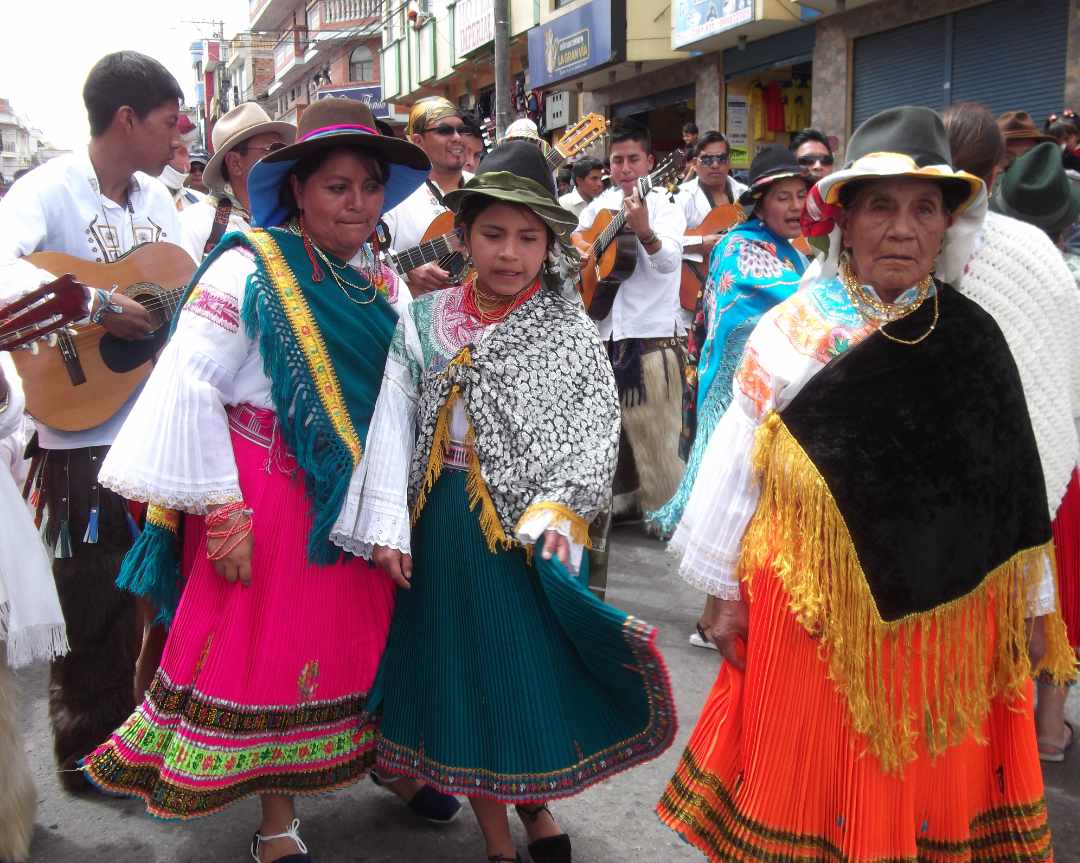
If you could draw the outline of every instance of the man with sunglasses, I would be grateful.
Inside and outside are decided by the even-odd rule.
[[[718,131],[708,131],[698,139],[696,155],[692,163],[696,176],[682,184],[680,191],[688,228],[693,229],[699,227],[712,210],[721,205],[735,203],[746,187],[730,176],[730,148],[726,137]],[[700,238],[700,242],[684,243],[683,255],[700,255],[706,260],[722,234],[709,234]]]
[[[405,200],[383,217],[390,239],[390,249],[400,251],[419,244],[436,217],[447,210],[443,200],[446,193],[463,186],[472,175],[463,170],[468,157],[467,140],[472,130],[459,109],[444,97],[430,97],[413,104],[406,130],[406,138],[425,152],[432,163],[428,181]],[[446,287],[450,282],[450,273],[437,262],[431,262],[409,271],[405,277],[414,296]]]
[[[230,231],[247,231],[251,229],[247,180],[253,166],[268,153],[294,142],[297,129],[290,123],[272,120],[256,102],[246,102],[238,105],[220,118],[213,128],[212,137],[214,153],[203,170],[202,179],[211,192],[209,197],[184,209],[180,214],[181,243],[197,262],[216,246],[223,235]]]
[[[806,169],[816,182],[834,171],[834,156],[827,137],[818,130],[811,128],[806,128],[797,133],[793,137],[789,148],[794,154],[799,165]]]

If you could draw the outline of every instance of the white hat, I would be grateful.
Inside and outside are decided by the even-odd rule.
[[[263,108],[254,102],[245,102],[238,105],[220,118],[215,125],[212,133],[213,155],[205,166],[203,174],[203,182],[207,187],[217,190],[222,189],[226,182],[221,172],[226,154],[238,145],[255,136],[267,133],[279,133],[283,138],[285,144],[292,144],[296,136],[296,127],[290,123],[279,121],[272,121]]]

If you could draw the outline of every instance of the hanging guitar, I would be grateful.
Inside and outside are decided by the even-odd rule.
[[[34,353],[22,350],[12,355],[24,384],[28,413],[47,425],[63,431],[78,431],[93,428],[111,418],[146,379],[152,370],[153,360],[168,336],[168,323],[178,310],[196,265],[181,247],[168,243],[152,243],[137,247],[113,263],[97,263],[60,253],[40,252],[26,257],[27,262],[53,273],[65,273],[90,286],[105,288],[116,286],[117,292],[143,305],[150,313],[156,328],[151,339],[127,340],[113,336],[96,324],[77,325],[72,332],[58,332],[55,346],[47,346]]]
[[[590,317],[601,321],[610,313],[619,285],[633,274],[636,266],[639,241],[632,232],[625,231],[627,213],[624,205],[617,211],[601,209],[590,228],[573,234],[574,245],[581,254],[580,287],[583,303]],[[637,181],[637,190],[643,202],[652,190],[664,186],[669,194],[674,195],[679,171],[675,161],[668,159],[649,175]]]
[[[39,288],[0,308],[0,351],[11,351],[19,349],[39,349],[33,343],[48,336],[73,321],[85,318],[88,313],[87,289],[68,274]]]
[[[743,208],[736,203],[719,205],[711,210],[700,225],[685,232],[686,237],[702,237],[714,234],[723,235],[746,219]],[[684,257],[682,263],[680,287],[680,306],[689,311],[695,311],[698,296],[705,283],[709,262],[707,257],[701,262],[688,260]]]
[[[464,258],[458,250],[458,238],[454,225],[454,213],[447,211],[434,218],[421,243],[413,247],[387,254],[387,263],[399,273],[405,276],[410,270],[427,263],[436,262],[451,273],[451,280],[458,284],[468,277]],[[546,155],[546,162],[552,171],[556,170],[575,155],[599,139],[607,131],[608,121],[601,115],[593,113],[584,117],[567,129],[563,137]]]

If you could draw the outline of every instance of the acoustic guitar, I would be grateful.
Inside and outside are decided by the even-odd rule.
[[[196,265],[181,247],[166,243],[140,245],[113,263],[100,263],[83,260],[62,253],[38,252],[24,260],[51,273],[65,273],[93,287],[115,290],[148,308],[156,328],[151,338],[131,341],[112,336],[102,326],[90,324],[76,326],[73,332],[57,332],[55,345],[43,347],[35,353],[21,351],[12,355],[24,384],[28,413],[47,425],[63,431],[79,431],[95,427],[112,417],[151,373],[154,358],[167,339],[169,321],[177,312]]]
[[[625,231],[627,213],[624,205],[617,211],[601,209],[589,229],[574,233],[572,241],[582,256],[579,284],[585,309],[592,318],[602,321],[610,313],[619,285],[633,274],[636,266],[639,241],[632,232]],[[643,202],[651,191],[665,185],[669,194],[674,196],[678,172],[677,164],[669,158],[651,174],[637,181],[637,190]]]
[[[405,276],[410,270],[427,263],[438,262],[442,268],[450,272],[452,282],[459,283],[468,279],[470,273],[465,266],[465,258],[458,250],[458,238],[454,225],[454,213],[447,211],[440,214],[431,222],[419,245],[387,254],[388,263],[399,273]],[[544,157],[550,169],[554,171],[579,152],[600,138],[607,131],[608,121],[601,115],[592,112],[568,128],[563,137]]]
[[[88,313],[87,295],[85,287],[68,274],[39,288],[0,308],[0,351],[11,351],[19,349],[38,349],[33,343],[64,327],[70,322],[84,318]]]
[[[706,216],[704,221],[697,227],[686,231],[685,237],[702,237],[712,234],[724,235],[735,226],[745,220],[743,208],[736,204],[722,204],[712,209]],[[708,256],[700,263],[684,259],[682,263],[680,289],[680,305],[686,310],[695,311],[698,294],[703,287],[708,273]]]

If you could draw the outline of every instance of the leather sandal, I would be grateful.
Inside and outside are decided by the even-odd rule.
[[[555,836],[542,838],[532,842],[527,846],[532,863],[571,863],[571,844],[569,836],[564,832]],[[542,813],[552,816],[547,804],[532,807],[516,805],[515,809],[521,819],[529,824],[535,823]]]
[[[298,831],[300,820],[294,818],[288,830],[284,832],[270,835],[263,835],[258,832],[254,834],[251,845],[251,856],[257,863],[260,859],[258,853],[260,843],[272,840],[287,838],[292,840],[297,846],[300,853],[288,855],[279,859],[274,863],[313,863],[313,859],[309,853],[307,847],[300,837]]]

